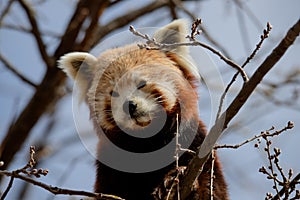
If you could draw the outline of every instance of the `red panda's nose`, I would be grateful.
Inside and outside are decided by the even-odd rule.
[[[131,118],[134,114],[136,110],[137,106],[137,105],[134,101],[128,100],[130,101],[125,101],[123,105],[123,110],[126,114],[131,116]]]

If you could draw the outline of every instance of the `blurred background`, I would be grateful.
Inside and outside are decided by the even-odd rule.
[[[91,153],[95,147],[97,138],[88,122],[88,113],[79,117],[85,122],[76,131],[76,117],[72,104],[73,83],[56,67],[56,60],[65,53],[73,51],[89,51],[97,46],[103,49],[118,46],[105,41],[114,41],[109,38],[123,31],[128,31],[129,25],[136,27],[160,27],[177,18],[187,18],[191,24],[194,17],[204,20],[201,26],[202,34],[197,39],[210,45],[239,64],[243,63],[255,48],[268,21],[272,25],[273,29],[256,56],[245,69],[250,76],[283,38],[291,26],[299,20],[300,1],[296,0],[285,1],[275,0],[236,0],[214,1],[210,0],[186,1],[123,1],[29,0],[0,0],[0,100],[1,104],[0,115],[0,160],[6,163],[1,169],[13,170],[24,166],[28,160],[30,146],[36,146],[37,168],[49,168],[49,174],[37,180],[59,187],[92,191],[95,177],[94,159]],[[294,44],[264,79],[251,97],[231,123],[217,144],[238,144],[274,126],[276,130],[282,129],[290,121],[294,121],[294,128],[273,139],[273,146],[281,149],[280,163],[286,173],[291,167],[297,175],[300,171],[299,147],[300,135],[300,42],[299,37]],[[218,153],[221,160],[231,199],[264,199],[267,192],[274,193],[272,181],[258,171],[259,167],[268,165],[267,155],[263,149],[254,148],[254,142],[234,150],[230,149],[219,149]],[[215,97],[220,98],[224,88],[236,72],[212,53],[197,47],[192,47],[193,54],[197,56],[197,52],[204,53],[217,70],[218,74],[205,75],[205,79],[199,90],[200,98],[199,106],[200,116],[208,127],[212,127],[215,117],[215,112],[212,108],[216,105]],[[6,199],[79,199],[81,197],[55,196],[40,188],[15,179],[13,186]],[[240,76],[227,95],[224,108],[230,103],[241,87],[243,82]],[[0,192],[5,190],[9,181],[8,177],[1,177]],[[204,63],[199,63],[204,73],[209,70]],[[212,85],[206,87],[207,80],[212,80]]]

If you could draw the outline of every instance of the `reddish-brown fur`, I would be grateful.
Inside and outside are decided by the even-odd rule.
[[[181,134],[186,136],[179,141],[184,148],[188,148],[195,151],[202,142],[206,134],[206,130],[204,125],[198,117],[196,85],[195,77],[187,71],[183,71],[179,63],[176,63],[176,55],[170,53],[163,58],[157,55],[163,55],[154,51],[140,50],[134,53],[139,58],[138,63],[148,62],[152,55],[156,57],[152,59],[166,59],[183,72],[183,75],[189,82],[194,91],[191,91],[190,88],[179,88],[181,104],[185,104],[186,110],[181,110],[179,104],[170,111],[168,111],[168,119],[163,129],[151,139],[144,139],[131,137],[117,127],[110,129],[102,129],[96,121],[95,126],[100,136],[100,141],[98,151],[99,154],[105,154],[110,148],[108,145],[101,142],[101,134],[105,134],[112,142],[121,148],[132,152],[136,152],[140,153],[153,151],[162,147],[172,140],[176,131],[176,114],[178,113],[183,122],[188,121],[192,124],[187,126]],[[156,186],[162,183],[167,173],[175,169],[174,162],[168,166],[156,171],[145,173],[128,173],[115,170],[97,160],[97,176],[95,186],[95,192],[99,192],[117,195],[123,198],[130,200],[140,199],[146,200],[155,199],[152,195]],[[195,190],[188,199],[210,199],[211,159],[205,164],[202,174],[199,177]],[[214,168],[214,173],[215,177],[214,184],[214,199],[219,200],[224,200],[228,199],[227,189],[222,172],[218,157],[216,157]],[[180,158],[180,166],[187,166],[191,158],[189,154],[185,153]],[[195,138],[188,133],[198,130]],[[190,146],[183,146],[189,141],[193,141]],[[145,61],[142,60],[140,54],[144,55]],[[107,105],[111,105],[108,100]]]
[[[95,192],[117,195],[128,200],[147,200],[160,199],[159,194],[165,195],[167,191],[157,191],[158,186],[168,187],[167,181],[176,169],[174,154],[176,146],[174,142],[175,133],[179,124],[179,144],[184,148],[196,151],[203,141],[207,132],[203,123],[199,118],[197,88],[199,80],[197,69],[188,60],[189,55],[186,47],[177,47],[169,51],[140,49],[134,44],[110,50],[103,53],[97,58],[90,54],[81,52],[70,53],[62,57],[60,61],[60,67],[71,77],[77,81],[81,101],[85,99],[90,109],[91,117],[99,139],[97,153],[99,158],[96,162],[97,172],[95,187]],[[126,172],[114,169],[103,163],[101,158],[110,156],[113,144],[124,150],[141,154],[158,150],[166,146],[168,144],[172,144],[172,148],[165,151],[170,161],[168,165],[152,171],[142,173]],[[157,31],[154,35],[157,42],[176,43],[185,41],[186,32],[184,20],[177,20]],[[210,199],[211,158],[209,158],[196,182],[195,187],[187,200],[203,200]],[[214,168],[214,183],[213,188],[214,200],[228,200],[227,188],[218,157],[216,156]],[[142,135],[152,129],[148,129],[147,124],[160,120],[159,116],[165,116],[165,122],[157,133],[149,137],[135,137],[129,134],[126,130],[137,135]],[[137,112],[133,115],[124,109],[125,102],[136,100],[132,96],[138,99],[135,103]],[[179,159],[179,167],[188,166],[192,156],[184,152]],[[137,88],[138,83],[147,79],[147,83],[141,88]],[[124,93],[123,98],[118,98],[115,92]],[[121,161],[120,166],[131,160]],[[154,162],[159,161],[160,157],[155,158]],[[135,91],[131,89],[127,87],[134,87]],[[176,116],[179,115],[178,122]]]

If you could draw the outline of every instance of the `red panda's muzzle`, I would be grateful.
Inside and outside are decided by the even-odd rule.
[[[138,104],[135,102],[131,100],[126,100],[123,104],[123,109],[124,113],[128,115],[131,119],[135,121],[136,124],[142,127],[144,127],[150,124],[152,120],[151,117],[150,113],[146,113],[142,111],[138,108]]]
[[[130,101],[126,100],[123,105],[123,110],[126,114],[131,116],[133,118],[136,112],[137,106],[137,105],[134,101],[128,100]]]

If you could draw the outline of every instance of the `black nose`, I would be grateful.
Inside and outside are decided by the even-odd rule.
[[[137,106],[137,104],[135,102],[131,101],[125,101],[123,105],[123,111],[128,115],[133,116],[134,112],[135,113]]]

